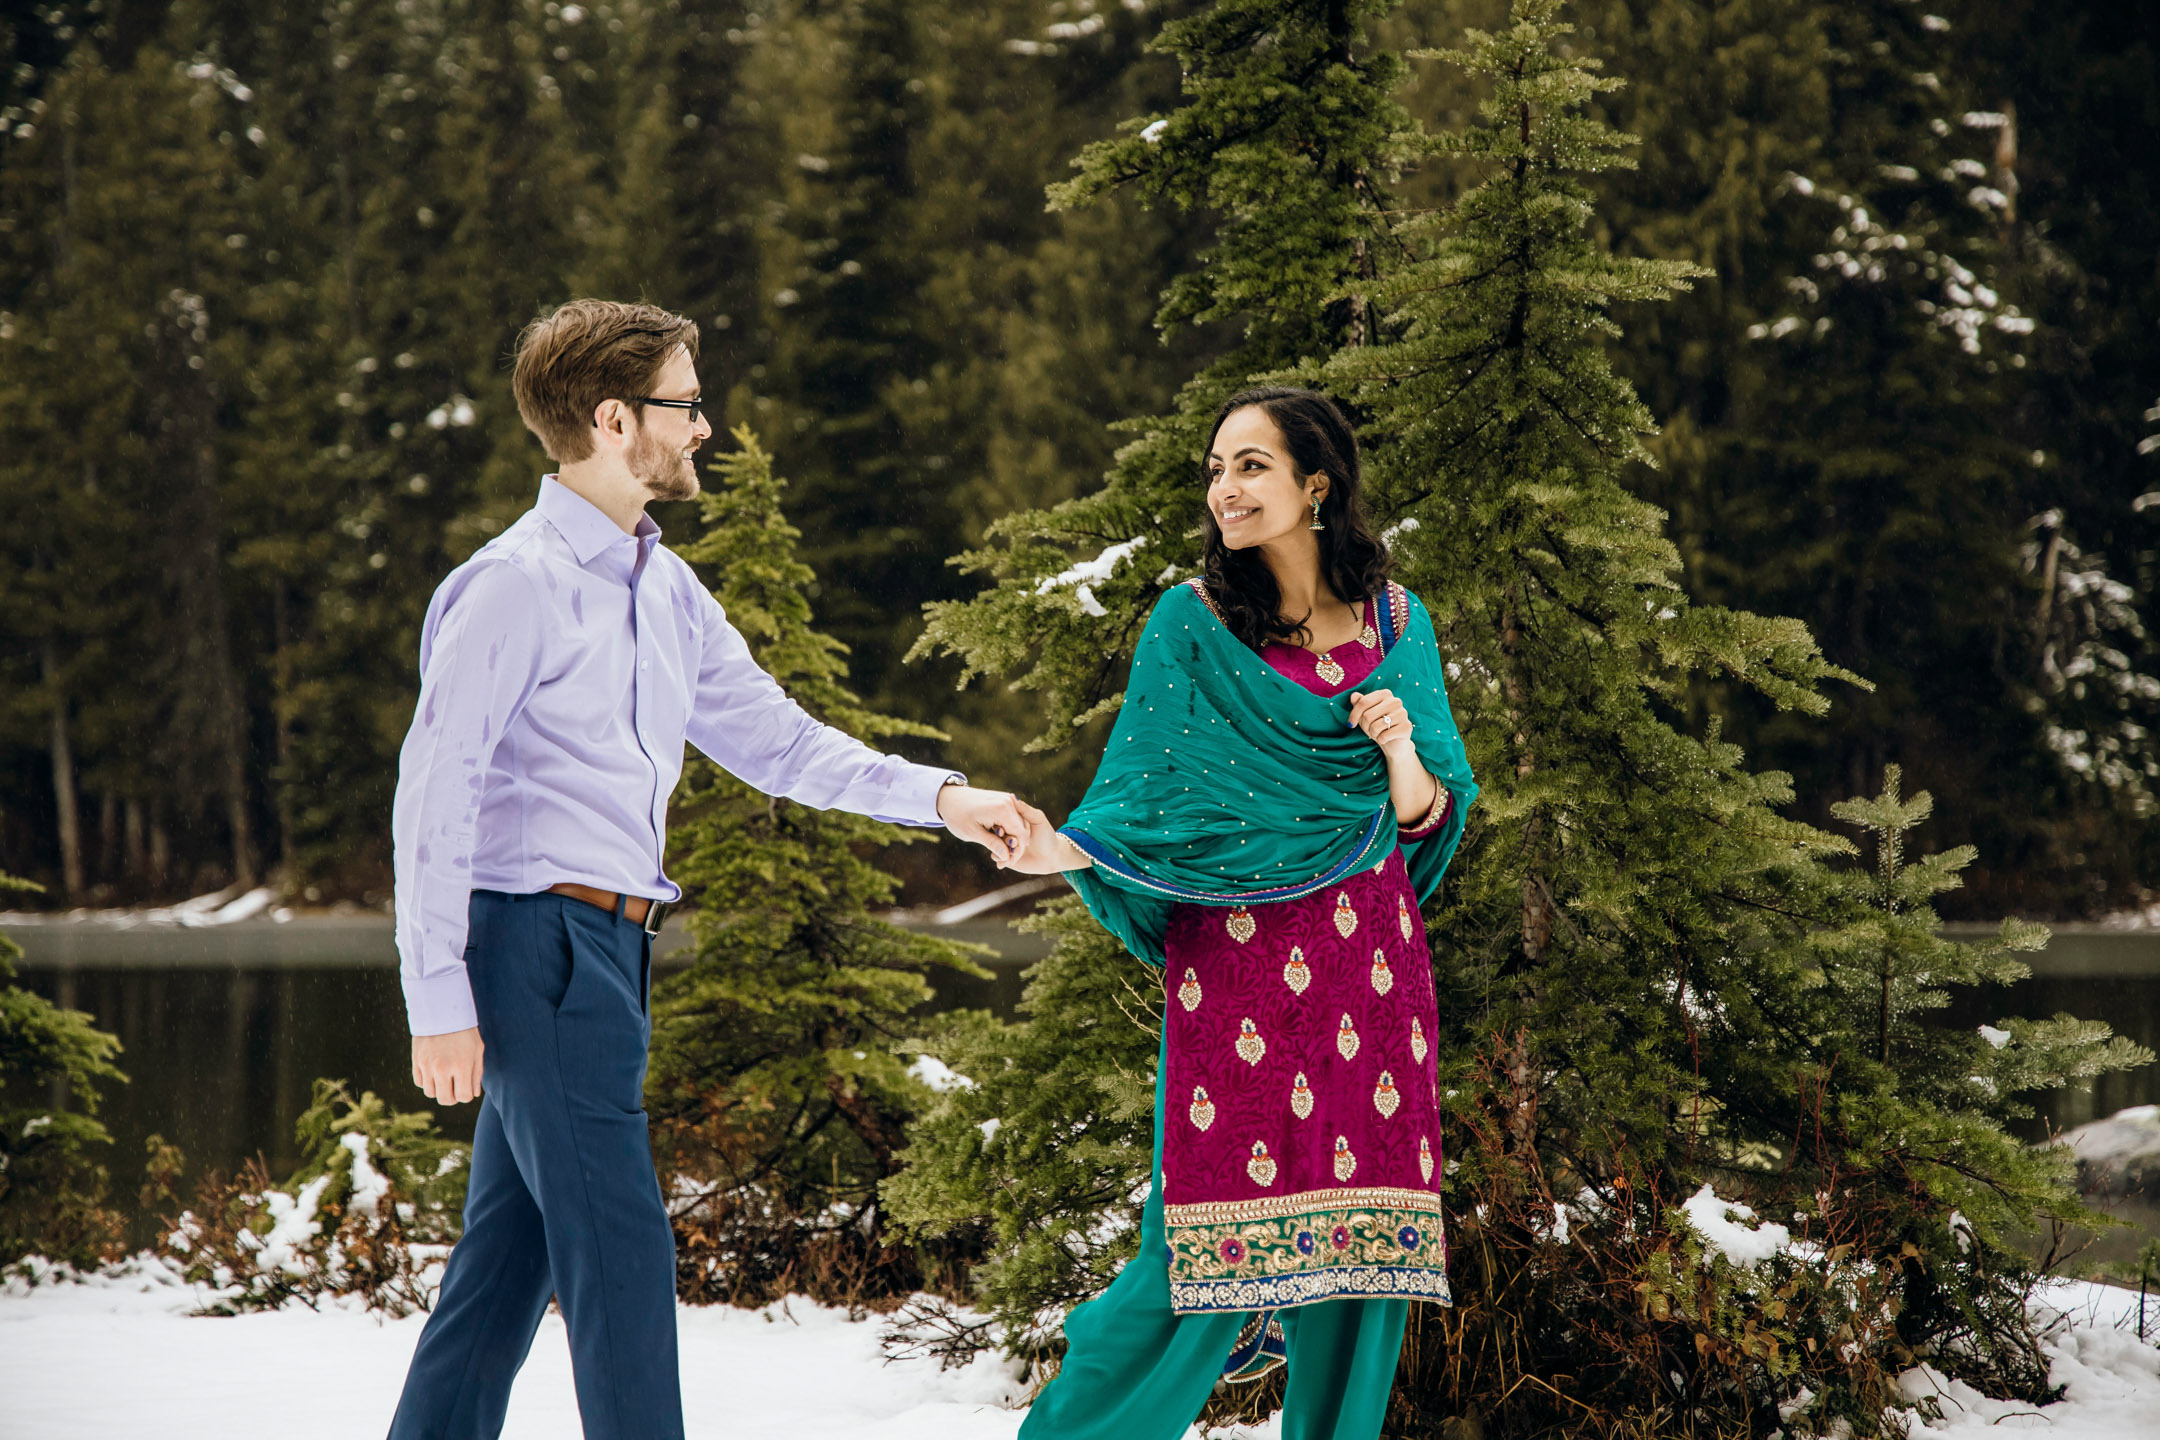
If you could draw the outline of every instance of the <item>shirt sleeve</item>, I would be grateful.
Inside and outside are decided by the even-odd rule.
[[[1453,794],[1446,786],[1436,782],[1436,796],[1425,817],[1413,825],[1402,825],[1398,820],[1398,840],[1415,840],[1424,839],[1438,830],[1448,818],[1453,806]]]
[[[497,744],[537,683],[540,659],[539,599],[529,578],[511,563],[488,563],[453,575],[433,599],[421,633],[421,694],[401,754],[393,813],[396,931],[410,1030],[416,1036],[470,1029],[477,1021],[464,961],[478,815],[488,768]]]
[[[704,601],[704,647],[686,738],[704,754],[753,788],[822,809],[842,809],[892,823],[930,827],[944,824],[937,811],[937,794],[945,783],[966,778],[945,768],[920,765],[880,752],[808,715],[754,660],[739,632],[728,622],[718,602],[700,588]]]

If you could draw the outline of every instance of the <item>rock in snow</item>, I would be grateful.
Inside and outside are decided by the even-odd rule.
[[[2160,1105],[2134,1106],[2067,1131],[2060,1139],[2078,1156],[2080,1189],[2103,1194],[2129,1194],[2141,1192],[2160,1194]]]

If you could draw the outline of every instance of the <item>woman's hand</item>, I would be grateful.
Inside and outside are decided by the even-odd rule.
[[[1404,705],[1388,690],[1381,689],[1368,692],[1353,692],[1349,718],[1351,726],[1365,733],[1391,761],[1414,756],[1414,728]]]
[[[1440,797],[1440,783],[1425,770],[1414,746],[1414,727],[1403,704],[1385,689],[1364,693],[1353,692],[1350,722],[1377,745],[1388,766],[1390,795],[1400,824],[1412,828],[1430,816]]]
[[[1025,848],[1004,867],[1023,873],[1043,875],[1090,867],[1093,863],[1086,854],[1059,833],[1044,812],[1016,798],[1016,803],[1027,823],[1028,841]]]

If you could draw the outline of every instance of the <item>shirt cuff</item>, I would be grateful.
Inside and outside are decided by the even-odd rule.
[[[415,1037],[448,1034],[477,1027],[477,1016],[468,976],[460,965],[455,971],[424,978],[407,975],[401,977],[407,1007],[410,1033]]]
[[[873,817],[886,822],[931,828],[944,826],[937,807],[939,793],[947,783],[967,783],[964,774],[946,769],[905,762],[905,770],[888,791],[881,814]]]
[[[1426,817],[1413,826],[1398,825],[1398,838],[1404,840],[1415,840],[1425,838],[1445,823],[1452,809],[1453,795],[1445,786],[1436,786],[1436,797]]]

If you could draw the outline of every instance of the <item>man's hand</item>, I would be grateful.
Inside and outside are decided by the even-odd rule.
[[[1000,869],[1008,868],[1015,857],[1027,850],[1033,838],[1031,826],[1015,797],[1005,792],[989,791],[957,783],[942,786],[937,799],[937,813],[957,837],[985,846]]]
[[[444,1034],[412,1037],[413,1080],[428,1097],[441,1103],[455,1105],[475,1100],[480,1096],[484,1045],[477,1027]]]

